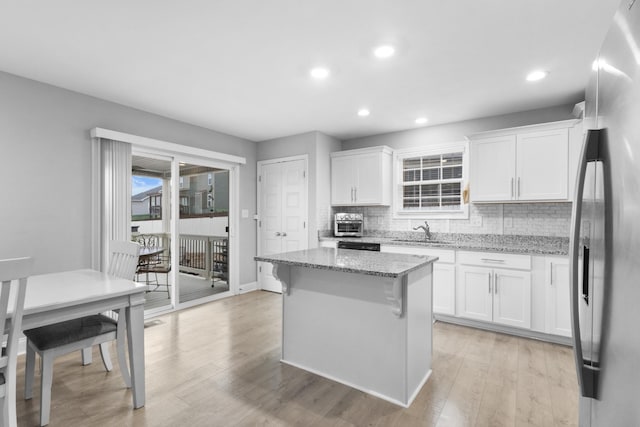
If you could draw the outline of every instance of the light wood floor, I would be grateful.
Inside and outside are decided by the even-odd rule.
[[[104,372],[96,350],[92,366],[80,367],[80,354],[74,354],[58,359],[55,366],[50,426],[426,426],[558,426],[577,425],[577,391],[571,348],[441,323],[434,324],[434,351],[433,374],[410,408],[405,409],[331,381],[279,362],[281,302],[279,295],[266,292],[253,292],[149,320],[145,332],[147,405],[143,408],[133,411],[130,391],[124,388],[117,368],[111,373]],[[18,404],[19,426],[38,426],[39,389],[31,401],[22,401],[24,357],[19,361]]]
[[[214,286],[211,286],[211,280],[188,274],[180,273],[179,277],[180,283],[180,288],[179,301],[183,303],[221,293],[229,290],[229,286],[227,282],[218,278],[214,282]],[[166,278],[159,274],[162,285],[158,288],[151,292],[146,293],[145,298],[145,310],[148,310],[161,307],[170,306],[171,302],[166,291]],[[145,276],[141,275],[139,280],[144,282]],[[155,285],[151,283],[150,287],[154,289]]]

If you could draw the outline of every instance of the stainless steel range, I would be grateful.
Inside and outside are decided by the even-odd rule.
[[[334,217],[334,235],[337,237],[362,237],[363,233],[363,214],[359,213],[336,213]]]

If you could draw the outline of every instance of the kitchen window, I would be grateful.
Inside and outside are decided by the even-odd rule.
[[[394,210],[395,217],[406,218],[468,218],[468,205],[464,203],[464,191],[467,180],[467,155],[468,151],[466,143],[457,143],[429,147],[424,149],[398,150],[395,155]]]

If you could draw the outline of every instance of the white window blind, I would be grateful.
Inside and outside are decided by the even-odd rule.
[[[396,150],[394,154],[394,177],[393,216],[397,219],[461,219],[468,218],[469,213],[468,204],[463,201],[468,178],[468,141],[461,141],[438,144],[429,144],[419,147]]]
[[[406,158],[402,160],[402,210],[432,211],[450,210],[462,210],[463,166],[463,151],[450,153]]]
[[[100,237],[101,247],[101,268],[104,272],[109,263],[109,241],[114,240],[128,241],[130,239],[131,213],[131,145],[123,142],[105,139],[99,139],[101,173],[99,178],[101,183],[101,195],[100,206],[102,220]]]

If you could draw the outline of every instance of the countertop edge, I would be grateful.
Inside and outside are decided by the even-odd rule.
[[[532,255],[541,255],[568,256],[568,250],[558,249],[538,249],[497,246],[493,247],[461,243],[442,244],[434,243],[430,243],[426,244],[419,241],[413,242],[401,242],[386,238],[369,237],[355,238],[344,238],[329,236],[319,237],[319,241],[357,241],[371,243],[378,243],[382,245],[419,248],[430,248],[448,250],[462,250],[488,252],[506,253]]]
[[[313,263],[307,263],[299,261],[285,260],[273,258],[266,256],[255,256],[253,260],[261,262],[267,262],[273,264],[282,264],[291,266],[302,267],[332,271],[361,274],[380,277],[397,278],[408,274],[420,268],[436,262],[439,258],[432,256],[420,256],[426,259],[426,261],[418,264],[407,269],[400,273],[382,272],[373,270],[350,268],[351,267],[331,266]]]

